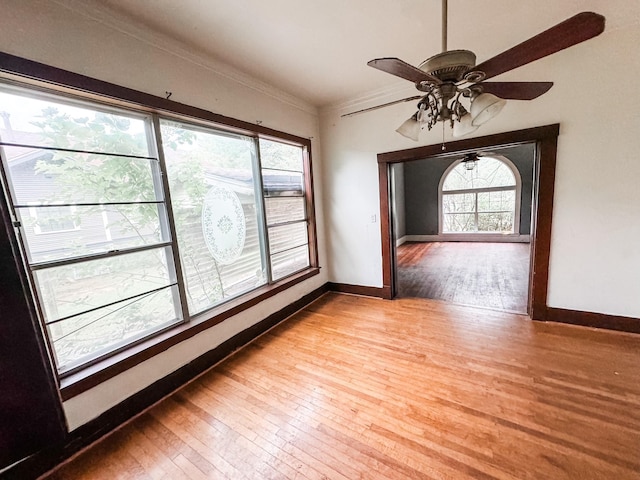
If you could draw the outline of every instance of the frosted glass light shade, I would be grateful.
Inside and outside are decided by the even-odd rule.
[[[470,113],[465,113],[460,119],[460,121],[455,121],[453,127],[453,137],[461,137],[468,134],[474,132],[479,127],[472,124],[472,117]]]
[[[477,127],[485,123],[495,117],[502,109],[506,103],[506,100],[500,98],[492,94],[486,93],[482,93],[473,99],[470,111],[472,119],[472,125]]]
[[[419,139],[419,135],[421,128],[422,124],[417,120],[415,115],[403,122],[403,124],[395,131],[398,133],[408,138],[417,142]]]

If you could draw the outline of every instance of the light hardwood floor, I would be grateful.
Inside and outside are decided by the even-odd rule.
[[[398,296],[437,299],[459,304],[527,314],[529,276],[530,245],[526,243],[438,242],[424,242],[420,243],[406,243],[397,248],[397,268]]]
[[[640,479],[640,336],[559,324],[532,322],[527,317],[420,299],[385,300],[329,293],[48,477],[52,479],[343,479]]]

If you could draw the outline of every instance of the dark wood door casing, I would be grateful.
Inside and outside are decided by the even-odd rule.
[[[529,285],[529,316],[536,320],[546,320],[549,264],[556,159],[559,123],[544,126],[450,142],[445,144],[436,144],[378,154],[377,158],[378,164],[380,204],[380,219],[382,242],[383,298],[392,299],[396,292],[394,273],[394,244],[391,218],[390,179],[390,169],[393,164],[423,159],[429,157],[442,157],[474,151],[481,149],[511,146],[535,142],[536,150],[534,162],[534,195],[532,209],[531,254],[532,258]]]

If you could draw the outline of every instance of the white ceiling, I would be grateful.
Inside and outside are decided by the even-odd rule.
[[[88,0],[94,7],[176,41],[183,49],[215,60],[317,107],[322,107],[360,98],[370,93],[396,87],[404,81],[366,66],[366,61],[377,57],[396,56],[414,65],[440,51],[441,0]],[[591,10],[607,15],[607,28],[638,20],[638,0],[632,0],[470,0],[449,0],[449,49],[466,48],[475,51],[479,63],[581,11]],[[554,80],[518,77],[511,80]]]

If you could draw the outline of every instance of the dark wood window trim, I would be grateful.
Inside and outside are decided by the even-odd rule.
[[[199,122],[205,122],[211,126],[253,137],[264,138],[303,146],[306,170],[305,173],[305,192],[308,216],[310,267],[274,283],[260,287],[246,294],[226,302],[202,314],[194,316],[187,322],[133,345],[118,353],[67,376],[59,381],[62,399],[67,400],[109,379],[175,345],[319,273],[311,156],[311,139],[301,137],[229,117],[153,95],[6,53],[0,51],[0,77],[24,85],[86,99],[100,103]]]
[[[275,295],[319,273],[320,268],[310,268],[276,283],[263,286],[244,295],[233,299],[208,311],[204,314],[194,316],[189,322],[181,324],[157,335],[151,337],[140,343],[130,346],[121,352],[100,361],[62,379],[60,389],[62,399],[66,400],[86,391],[115,376],[145,361],[175,345],[233,316],[238,314]]]
[[[409,149],[378,154],[381,232],[382,237],[383,297],[391,300],[395,296],[394,261],[393,228],[390,222],[390,168],[392,164],[434,157],[471,152],[480,149],[501,146],[510,146],[528,143],[536,143],[536,151],[534,179],[537,189],[534,194],[532,241],[532,261],[530,271],[530,283],[529,316],[535,320],[547,320],[548,314],[547,298],[553,200],[555,179],[555,170],[559,124],[543,126],[486,136],[467,139],[446,143],[444,152],[442,143]]]

